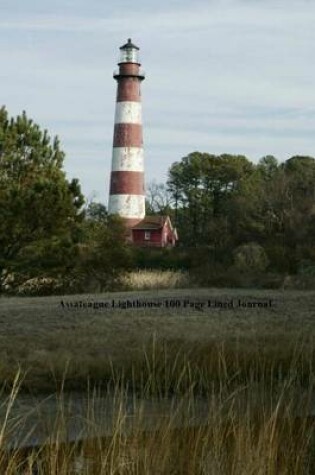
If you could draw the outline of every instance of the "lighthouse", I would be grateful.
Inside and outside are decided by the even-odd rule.
[[[127,43],[120,47],[120,59],[118,65],[118,70],[114,72],[114,78],[117,82],[117,89],[115,115],[111,172],[108,210],[109,214],[117,214],[122,217],[129,230],[141,221],[145,216],[144,160],[143,145],[141,92],[141,83],[144,79],[144,74],[140,67],[139,56],[139,49],[129,38]]]
[[[145,79],[139,60],[139,49],[129,38],[127,43],[120,47],[120,59],[118,65],[119,69],[113,73],[117,83],[117,89],[116,102],[110,186],[108,209],[109,214],[117,214],[123,219],[128,231],[126,235],[128,241],[134,245],[144,247],[174,247],[178,239],[176,228],[173,227],[169,216],[145,216],[144,160],[141,99],[141,82]]]

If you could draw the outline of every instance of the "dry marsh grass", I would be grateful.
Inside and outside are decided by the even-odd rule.
[[[118,475],[311,475],[315,473],[314,394],[315,335],[314,314],[315,292],[296,292],[194,289],[186,290],[145,292],[44,298],[0,299],[0,347],[1,361],[0,376],[3,386],[4,405],[0,420],[0,473],[8,475],[30,474],[45,475],[91,474]],[[12,409],[21,392],[56,391],[60,393],[60,406],[51,431],[51,437],[34,447],[7,450],[6,442],[12,437],[12,431],[25,427],[25,421],[17,416]],[[273,301],[272,307],[204,307],[162,306],[157,308],[111,307],[66,307],[67,302],[126,302],[138,299],[145,301],[181,301],[201,302],[208,299],[219,302],[238,301]],[[78,431],[78,440],[66,443],[68,422],[65,401],[67,390],[75,388],[85,392],[96,384],[99,392],[88,396],[86,412]],[[110,434],[104,431],[104,421],[95,408],[97,396],[105,393],[113,395],[116,409],[110,422]],[[156,404],[157,416],[145,409],[150,401]],[[133,400],[132,415],[125,402],[128,395]],[[176,401],[172,406],[165,401]]]
[[[93,408],[98,395],[94,392],[88,401],[85,422],[85,437],[69,443],[65,442],[67,420],[62,396],[57,418],[52,430],[51,438],[37,447],[6,451],[4,442],[10,435],[7,422],[19,388],[19,377],[16,378],[8,403],[7,417],[1,420],[0,472],[8,475],[33,474],[43,475],[96,474],[156,475],[160,474],[187,475],[252,475],[256,474],[285,475],[312,475],[315,469],[315,429],[312,402],[313,388],[310,384],[306,391],[301,384],[296,360],[292,360],[289,377],[285,380],[279,380],[272,385],[266,383],[266,378],[255,379],[251,374],[241,383],[236,374],[228,377],[226,370],[228,363],[221,348],[216,356],[221,362],[218,387],[209,385],[201,400],[195,393],[194,388],[198,385],[199,375],[192,372],[188,364],[177,375],[177,386],[182,384],[182,373],[186,372],[187,377],[183,392],[176,400],[176,406],[170,406],[150,428],[150,414],[146,414],[144,408],[145,401],[132,392],[134,403],[132,421],[124,403],[129,385],[122,373],[115,383],[114,394],[117,409],[112,417],[110,435],[102,434],[102,421]],[[162,396],[155,400],[163,402],[164,380],[149,372],[148,376],[159,387],[156,392]],[[145,386],[141,392],[146,393]],[[200,412],[200,401],[203,405]]]
[[[167,270],[163,271],[145,270],[135,272],[131,272],[127,274],[122,278],[121,283],[122,287],[127,289],[136,291],[139,290],[174,289],[181,288],[189,288],[190,280],[188,272]]]

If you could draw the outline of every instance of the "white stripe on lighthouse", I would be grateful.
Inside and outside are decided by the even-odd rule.
[[[129,171],[144,172],[144,153],[142,148],[134,147],[114,147],[112,155],[112,171]]]
[[[145,215],[145,195],[118,194],[114,194],[109,196],[108,210],[109,214],[118,214],[124,218],[137,218],[142,219]]]
[[[141,102],[126,101],[116,103],[115,118],[115,124],[122,123],[142,124],[142,113]]]

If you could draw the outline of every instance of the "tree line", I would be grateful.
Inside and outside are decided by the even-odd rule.
[[[172,164],[169,170],[167,183],[160,185],[154,184],[149,189],[148,211],[154,213],[169,213],[178,230],[181,246],[189,248],[200,247],[207,249],[207,258],[213,264],[221,264],[227,267],[241,260],[240,255],[243,254],[243,261],[247,261],[247,267],[256,266],[274,271],[294,274],[302,270],[312,272],[315,268],[315,158],[307,156],[294,156],[281,163],[273,156],[264,156],[256,165],[243,155],[215,155],[206,153],[194,152]],[[256,251],[256,264],[254,257]]]
[[[295,156],[281,163],[274,156],[264,156],[256,165],[243,155],[215,155],[195,151],[170,166],[167,183],[152,183],[148,185],[147,214],[168,214],[177,228],[179,236],[178,249],[163,251],[135,250],[126,243],[124,226],[118,216],[109,216],[104,205],[93,201],[89,203],[82,194],[79,181],[67,178],[63,168],[65,156],[57,137],[52,138],[24,113],[12,118],[3,106],[0,110],[0,291],[5,292],[40,292],[39,280],[44,279],[51,292],[79,292],[89,290],[96,283],[98,289],[114,288],[122,271],[137,267],[184,268],[201,276],[222,274],[223,285],[228,273],[265,273],[272,272],[286,274],[315,273],[315,158],[306,156]]]
[[[2,292],[40,293],[42,288],[44,292],[87,291],[91,285],[102,290],[109,285],[113,286],[121,270],[130,266],[130,252],[126,243],[123,226],[119,218],[107,216],[105,207],[98,203],[87,203],[81,191],[78,179],[68,180],[63,169],[64,155],[57,137],[51,139],[47,131],[43,130],[23,113],[15,118],[10,118],[7,109],[3,106],[0,110],[0,288]]]

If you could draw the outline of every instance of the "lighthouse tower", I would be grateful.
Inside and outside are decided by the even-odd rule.
[[[108,208],[109,214],[118,214],[124,219],[126,226],[130,229],[142,220],[145,215],[144,165],[142,122],[141,99],[141,93],[140,88],[141,82],[144,78],[144,74],[141,69],[138,54],[139,48],[132,43],[130,38],[127,43],[120,47],[121,52],[118,71],[113,72],[117,83],[117,91],[115,117],[110,188]]]

